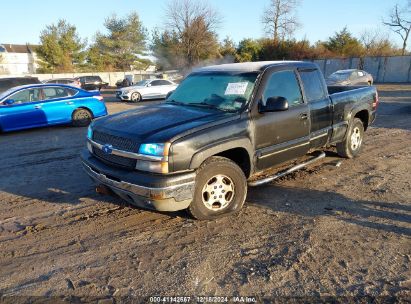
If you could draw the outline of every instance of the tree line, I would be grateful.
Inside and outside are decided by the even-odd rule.
[[[411,30],[410,3],[403,9],[397,3],[382,23],[401,37],[403,44],[401,48],[396,47],[379,29],[364,31],[359,37],[355,37],[346,27],[336,32],[325,41],[318,41],[313,44],[307,39],[296,40],[292,34],[301,26],[295,14],[300,4],[299,0],[270,0],[262,15],[261,21],[267,32],[267,37],[258,39],[244,38],[237,44],[229,36],[219,42],[217,31],[223,21],[221,15],[205,1],[185,0],[170,0],[165,10],[163,29],[157,28],[150,33],[144,26],[137,12],[133,12],[123,17],[112,15],[106,18],[104,23],[105,33],[97,32],[91,44],[81,38],[75,26],[62,19],[55,24],[48,25],[40,34],[40,44],[37,49],[39,60],[40,72],[53,73],[80,71],[121,71],[146,68],[153,63],[143,55],[150,54],[156,58],[156,66],[160,69],[183,69],[206,63],[255,61],[262,60],[296,60],[326,58],[401,55],[407,54],[407,41]]]

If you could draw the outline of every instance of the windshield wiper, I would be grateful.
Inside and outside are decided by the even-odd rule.
[[[186,103],[178,101],[173,100],[169,100],[165,102],[171,104],[187,106],[202,107],[206,108],[215,109],[225,112],[233,112],[233,110],[226,109],[220,108],[218,106],[211,104],[203,102],[195,103]]]
[[[209,108],[218,109],[218,106],[210,104],[204,102],[201,102],[197,103],[190,103],[187,105],[198,106],[205,107]]]
[[[199,102],[201,103],[191,103],[186,105],[190,105],[204,107],[212,109],[216,109],[225,112],[233,112],[237,111],[233,109],[221,108],[218,106],[204,102]]]
[[[166,103],[169,103],[179,105],[185,105],[187,104],[179,101],[177,101],[173,99],[170,100],[166,100]]]

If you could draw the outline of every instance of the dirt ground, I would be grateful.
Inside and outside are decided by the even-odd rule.
[[[119,298],[138,301],[151,296],[192,296],[191,301],[198,301],[194,296],[230,296],[253,296],[255,301],[318,301],[337,296],[343,302],[358,297],[366,302],[375,297],[383,302],[408,302],[411,298],[411,85],[379,85],[380,103],[377,122],[367,131],[362,154],[354,160],[339,159],[331,148],[322,162],[268,185],[250,189],[245,207],[239,215],[212,221],[194,221],[183,212],[164,214],[138,209],[125,203],[118,198],[96,194],[92,183],[80,167],[79,151],[85,147],[86,128],[57,127],[0,134],[0,295],[4,301],[14,302],[24,296],[59,297],[50,299],[114,302]],[[108,97],[107,105],[111,113],[140,106],[120,103]]]

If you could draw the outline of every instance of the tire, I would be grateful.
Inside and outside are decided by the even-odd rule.
[[[195,218],[201,220],[208,220],[221,217],[238,212],[242,207],[245,201],[247,193],[247,184],[245,175],[239,166],[227,158],[221,157],[211,157],[203,163],[197,171],[195,185],[194,198],[187,211]]]
[[[363,140],[364,134],[364,126],[362,122],[359,118],[354,118],[351,123],[345,140],[341,142],[336,145],[337,149],[337,153],[342,157],[350,159],[355,157],[359,154]]]
[[[141,94],[137,92],[135,92],[131,94],[130,100],[133,102],[139,102],[143,99],[141,99]]]
[[[74,111],[72,115],[72,122],[73,126],[78,127],[83,127],[88,126],[91,122],[93,118],[93,117],[92,113],[88,110],[83,108],[79,108]]]

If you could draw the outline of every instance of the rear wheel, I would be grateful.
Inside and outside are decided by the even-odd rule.
[[[77,127],[81,127],[88,126],[91,122],[93,117],[90,111],[86,109],[82,108],[75,110],[72,115],[72,122],[73,126]]]
[[[352,158],[358,155],[360,151],[361,146],[363,142],[364,131],[364,127],[362,121],[358,118],[354,118],[349,128],[348,133],[345,140],[341,142],[336,145],[337,149],[337,153],[341,156],[347,158]]]
[[[141,100],[141,94],[137,92],[135,92],[131,94],[130,100],[133,102],[140,102]]]
[[[194,218],[202,220],[214,219],[220,217],[237,212],[242,208],[247,194],[247,187],[246,178],[240,167],[230,160],[222,157],[211,157],[197,171],[194,199],[188,209],[190,213]]]

